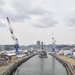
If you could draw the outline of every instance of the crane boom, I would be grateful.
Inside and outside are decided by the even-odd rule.
[[[14,34],[13,29],[10,22],[9,18],[7,16],[7,20],[9,25],[9,29],[11,34],[11,38],[15,41],[16,38]]]
[[[7,16],[8,25],[9,23],[9,28],[11,35],[11,37],[15,43],[14,48],[15,46],[16,52],[16,54],[19,54],[18,50],[19,46],[18,39],[15,37],[12,26],[11,25],[9,18]]]

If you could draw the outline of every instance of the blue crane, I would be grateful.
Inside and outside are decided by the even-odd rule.
[[[52,52],[55,53],[56,44],[56,40],[55,40],[52,32],[52,44],[53,42],[52,47]]]

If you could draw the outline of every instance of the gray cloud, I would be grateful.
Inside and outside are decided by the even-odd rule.
[[[0,0],[0,6],[4,5],[5,4],[4,0]]]
[[[37,21],[34,22],[33,26],[40,28],[46,28],[55,26],[57,23],[58,22],[54,20],[53,17],[45,15],[45,16],[40,17]]]
[[[42,15],[47,12],[46,11],[46,10],[39,6],[35,5],[34,5],[31,3],[35,1],[31,0],[26,0],[20,1],[22,0],[15,0],[17,1],[13,0],[11,1],[9,0],[9,3],[11,4],[7,4],[8,2],[4,4],[7,5],[6,9],[1,9],[0,16],[0,17],[4,19],[4,18],[8,16],[13,22],[17,22],[20,21],[18,22],[23,21],[26,19],[30,19],[31,15]],[[12,12],[11,9],[8,9],[9,6],[11,8],[15,10]],[[7,8],[7,12],[6,10]],[[2,8],[2,5],[1,6]],[[16,13],[15,14],[15,12],[16,12]]]
[[[4,0],[0,0],[0,18],[2,14],[3,16],[2,12],[3,14],[3,9],[2,8],[5,3]]]
[[[44,13],[45,13],[45,11],[42,7],[32,4],[34,1],[35,0],[26,0],[20,1],[22,0],[15,0],[17,1],[13,0],[12,4],[13,2],[13,5],[14,9],[15,8],[17,12],[23,15],[27,14],[25,15],[29,14],[27,15],[31,14],[40,15]]]
[[[67,14],[67,15],[64,20],[66,25],[67,26],[71,26],[69,27],[75,26],[75,9],[70,10]]]
[[[1,23],[0,22],[0,27],[6,27],[5,24]]]
[[[71,18],[68,18],[67,22],[67,26],[75,26],[75,17]]]
[[[39,16],[39,15],[43,17],[38,17],[37,22],[34,21],[34,23],[31,24],[36,27],[39,27],[39,28],[47,28],[47,27],[52,27],[52,26],[55,26],[57,22],[53,18],[52,16],[49,16],[49,15],[52,15],[52,12],[51,11],[47,11],[46,8],[43,8],[43,6],[39,6],[39,3],[37,3],[37,5],[35,4],[36,1],[35,0],[23,0],[22,2],[21,0],[17,0],[15,1],[15,0],[13,0],[11,1],[9,0],[9,2],[10,3],[9,6],[7,6],[7,8],[6,9],[3,9],[1,10],[0,15],[1,18],[3,18],[3,19],[7,19],[5,18],[6,17],[8,16],[12,22],[13,21],[13,22],[23,22],[25,19],[28,19],[29,21],[33,19],[31,17],[32,15]],[[12,8],[12,9],[7,9],[10,6],[10,8]],[[11,10],[14,9],[13,13]],[[6,11],[6,9],[8,10]],[[48,15],[46,15],[47,13]],[[35,1],[35,2],[34,2]],[[7,4],[8,5],[8,4]],[[11,6],[10,6],[11,5]]]
[[[12,3],[12,7],[14,8],[17,13],[16,15],[14,14],[5,14],[12,17],[11,19],[14,21],[22,21],[26,19],[30,19],[30,16],[33,15],[42,15],[47,11],[45,10],[41,7],[35,6],[33,6],[32,1],[33,0],[26,0],[20,1],[22,0],[15,0],[17,1],[14,0],[10,3]],[[14,17],[13,18],[13,16],[14,16]]]

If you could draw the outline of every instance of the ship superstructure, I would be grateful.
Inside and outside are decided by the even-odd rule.
[[[41,48],[38,54],[40,58],[47,58],[47,53],[45,49],[44,51],[43,42],[41,42],[41,47],[39,48]]]

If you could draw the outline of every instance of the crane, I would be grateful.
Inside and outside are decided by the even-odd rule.
[[[53,35],[53,32],[52,34],[52,44],[53,42],[52,48],[52,52],[55,53],[56,43],[56,41]]]
[[[15,37],[13,29],[10,22],[9,18],[7,16],[8,27],[9,25],[9,30],[11,34],[11,38],[12,38],[14,42],[14,46],[16,50],[15,52],[18,56],[19,53],[18,48],[19,50],[19,46],[18,39]]]

